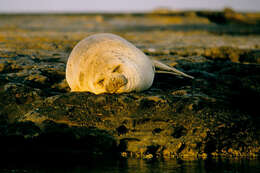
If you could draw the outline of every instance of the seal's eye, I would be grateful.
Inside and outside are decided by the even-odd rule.
[[[100,79],[97,83],[99,85],[104,86],[104,79]]]
[[[120,67],[122,66],[119,65],[117,66],[113,69],[112,73],[116,72],[120,72]]]

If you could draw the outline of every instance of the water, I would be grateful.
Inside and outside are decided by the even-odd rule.
[[[9,163],[0,167],[0,172],[3,173],[244,173],[242,172],[251,173],[260,173],[260,160],[258,159],[251,160],[247,159],[218,159],[198,160],[194,161],[176,160],[155,160],[151,161],[147,160],[131,159],[124,160],[98,161],[93,161],[84,163],[76,164],[62,163],[42,164],[14,163]]]

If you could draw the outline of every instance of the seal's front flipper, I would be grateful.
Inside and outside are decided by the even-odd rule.
[[[158,73],[163,73],[170,74],[178,76],[185,77],[192,79],[193,79],[195,78],[191,76],[180,71],[175,68],[169,66],[159,61],[155,60],[153,60],[153,64],[155,68],[155,72]]]

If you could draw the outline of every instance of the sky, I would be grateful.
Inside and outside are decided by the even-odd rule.
[[[203,9],[216,10],[220,10],[226,7],[230,7],[238,11],[251,11],[260,12],[260,0],[0,0],[0,13],[27,12],[65,12],[134,12],[149,11],[159,7],[164,7],[175,10]]]

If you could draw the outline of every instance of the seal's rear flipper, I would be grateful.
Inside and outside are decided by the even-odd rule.
[[[156,60],[152,60],[153,62],[153,64],[155,68],[155,72],[158,73],[163,73],[170,74],[178,76],[186,77],[192,79],[193,79],[195,78],[191,76],[180,71],[175,68],[169,66],[161,62]]]

